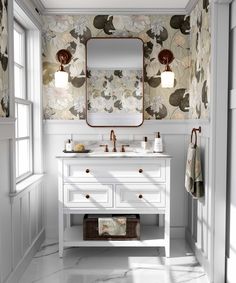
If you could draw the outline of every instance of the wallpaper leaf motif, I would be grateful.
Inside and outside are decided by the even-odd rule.
[[[190,47],[196,49],[195,44],[199,48],[201,44],[206,36],[207,25],[208,21],[205,14],[208,7],[207,1],[200,0],[199,9],[202,14],[202,25],[201,32],[197,24],[196,10],[193,14],[194,19],[190,19],[190,17],[185,15],[113,15],[78,15],[44,16],[43,39],[43,57],[44,63],[43,67],[44,75],[44,99],[43,99],[45,119],[85,119],[86,98],[85,79],[84,75],[86,71],[85,64],[85,44],[87,39],[91,37],[106,37],[121,36],[138,37],[142,39],[144,43],[144,115],[145,119],[189,119],[189,102],[191,105],[191,111],[196,108],[196,101],[204,101],[203,109],[205,104],[208,109],[208,98],[205,98],[205,91],[209,92],[209,84],[207,78],[209,72],[206,68],[202,69],[202,61],[196,60],[197,56],[194,52],[192,56],[191,78],[190,91],[188,91],[189,83],[189,69]],[[58,64],[55,59],[55,55],[58,50],[64,48],[69,49],[73,55],[71,63],[66,67],[69,74],[69,88],[60,94],[54,87],[53,70]],[[175,74],[175,85],[173,89],[165,89],[161,88],[161,84],[160,75],[164,68],[159,62],[157,57],[159,53],[163,48],[167,48],[173,51],[175,58],[171,66]],[[100,97],[100,103],[104,103],[113,99],[116,103],[116,107],[114,105],[104,105],[107,112],[117,111],[124,108],[124,100],[121,101],[118,96],[104,92]],[[175,106],[170,103],[170,96],[176,91],[184,88],[185,91],[178,106]],[[198,28],[198,32],[193,29],[194,36],[189,41],[190,29],[190,21],[192,26],[194,25]],[[133,99],[138,102],[138,97],[132,90],[126,101]],[[204,63],[205,61],[204,56],[208,56],[209,51],[205,49],[201,56]],[[113,78],[123,76],[122,71],[113,74]],[[194,95],[199,88],[200,83],[202,88],[198,91],[198,97]],[[203,83],[207,80],[206,86],[202,92]],[[91,102],[88,102],[89,109],[93,108]],[[111,78],[107,76],[107,84]],[[86,75],[90,78],[89,70]],[[189,98],[193,95],[197,99]],[[137,106],[135,110],[140,111]],[[94,93],[94,97],[99,94]],[[196,81],[192,80],[193,76]]]
[[[209,118],[210,84],[210,60],[211,48],[210,44],[211,40],[210,25],[210,6],[208,0],[200,0],[192,12],[190,21],[191,25],[191,36],[190,40],[191,58],[190,89],[189,88],[190,97],[190,118],[195,119],[201,119],[199,118],[207,119]]]
[[[8,18],[7,11],[7,1],[3,0],[0,0],[0,53],[0,117],[9,117],[9,89],[8,82],[9,84],[8,77],[8,32],[7,28],[8,22],[7,23]]]

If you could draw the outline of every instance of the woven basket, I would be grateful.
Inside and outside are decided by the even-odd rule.
[[[102,235],[102,236],[98,234],[98,218],[102,217],[101,215],[91,215],[85,214],[83,221],[83,239],[86,240],[135,240],[139,240],[140,238],[140,217],[138,214],[126,215],[111,215],[111,217],[126,217],[126,235],[122,236],[110,236]],[[103,216],[104,217],[108,217],[107,215],[103,215]]]

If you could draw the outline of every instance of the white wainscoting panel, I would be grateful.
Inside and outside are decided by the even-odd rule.
[[[5,282],[11,272],[12,268],[12,244],[11,239],[12,235],[11,226],[11,205],[9,196],[10,180],[10,163],[9,156],[10,146],[10,142],[7,138],[6,140],[0,140],[0,273],[1,276],[0,281],[1,283]]]

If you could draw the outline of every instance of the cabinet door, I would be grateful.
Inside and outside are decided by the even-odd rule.
[[[113,186],[109,184],[82,184],[74,183],[76,184],[66,185],[64,187],[64,207],[79,208],[105,208],[112,207],[113,205]]]
[[[152,207],[164,208],[166,203],[166,198],[165,191],[166,193],[166,188],[165,184],[154,184],[156,183],[150,184],[151,183],[145,184],[147,183],[139,184],[141,183],[135,184],[131,184],[127,183],[119,185],[121,184],[116,185],[116,201],[115,206],[118,208],[154,208]]]

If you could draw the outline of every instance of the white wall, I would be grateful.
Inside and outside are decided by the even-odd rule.
[[[228,245],[227,255],[228,253],[227,268],[227,283],[235,283],[236,273],[235,269],[236,263],[236,227],[235,223],[236,219],[236,173],[236,147],[235,149],[236,141],[236,1],[234,0],[231,6],[231,17],[230,40],[230,73],[229,96],[230,100],[229,107],[229,133],[228,156],[228,227],[227,231]]]

